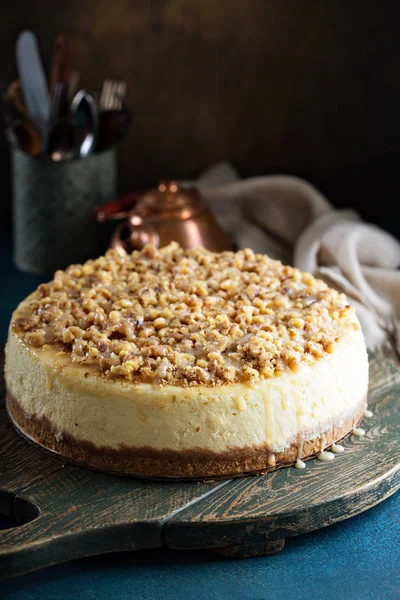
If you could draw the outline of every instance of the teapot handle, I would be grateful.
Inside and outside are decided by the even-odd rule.
[[[150,222],[142,219],[139,215],[134,214],[131,213],[128,223],[129,224],[121,223],[116,230],[111,240],[110,247],[115,249],[121,256],[125,256],[135,250],[141,250],[147,243],[151,243],[158,247],[160,243],[160,239],[156,230]],[[129,233],[127,237],[123,235],[123,229],[127,229]]]

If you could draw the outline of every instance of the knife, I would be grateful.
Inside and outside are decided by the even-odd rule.
[[[42,140],[42,150],[46,152],[47,146],[47,139],[51,107],[49,90],[39,52],[35,35],[30,31],[23,31],[18,37],[16,45],[16,55],[18,71],[24,95],[25,102],[28,113],[32,121],[38,128],[41,134]]]

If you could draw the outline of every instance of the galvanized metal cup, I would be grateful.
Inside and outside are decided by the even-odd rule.
[[[97,256],[106,248],[104,233],[95,220],[95,207],[110,201],[117,196],[116,148],[112,148],[103,152],[68,162],[55,162],[46,157],[32,157],[16,149],[12,149],[13,219],[14,242],[13,259],[16,266],[22,271],[42,275],[51,275],[55,270],[64,268],[72,263],[78,263]]]

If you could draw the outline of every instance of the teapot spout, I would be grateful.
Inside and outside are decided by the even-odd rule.
[[[131,213],[127,224],[123,223],[117,228],[111,240],[110,246],[116,250],[121,256],[125,256],[135,250],[140,250],[147,244],[152,244],[159,248],[160,243],[160,239],[156,230],[149,222],[144,220],[139,216],[133,213]]]
[[[130,211],[131,211],[142,194],[134,192],[113,200],[106,204],[98,207],[96,209],[95,215],[96,221],[100,223],[111,220],[119,220],[128,216]]]

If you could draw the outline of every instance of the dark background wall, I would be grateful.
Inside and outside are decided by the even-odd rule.
[[[311,0],[112,0],[47,0],[6,2],[2,1],[0,10],[1,34],[0,82],[9,82],[15,75],[14,42],[21,29],[32,28],[38,36],[45,64],[49,67],[53,38],[60,33],[73,34],[75,41],[75,62],[82,74],[81,83],[88,88],[100,88],[103,78],[111,76],[127,79],[129,95],[135,106],[135,121],[130,136],[120,146],[120,187],[123,192],[152,184],[162,177],[188,177],[223,157],[231,160],[244,176],[274,172],[288,172],[304,176],[321,188],[335,204],[355,206],[365,217],[391,229],[398,227],[395,218],[400,188],[398,169],[400,157],[400,17],[397,1]],[[3,138],[0,143],[0,163],[2,218],[9,214],[10,201],[8,151]]]

